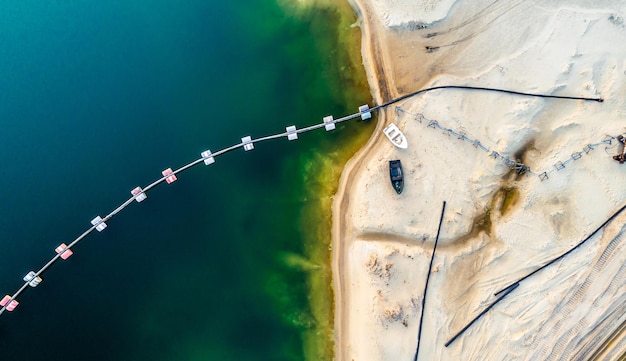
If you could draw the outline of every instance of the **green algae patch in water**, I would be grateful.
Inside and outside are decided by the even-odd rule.
[[[301,182],[303,198],[299,225],[304,243],[303,255],[284,255],[283,262],[306,273],[308,301],[308,310],[302,310],[300,314],[289,314],[288,318],[295,325],[300,325],[305,360],[332,360],[334,356],[334,298],[332,288],[331,247],[332,206],[333,198],[337,190],[341,174],[346,163],[368,140],[374,128],[375,120],[364,122],[354,120],[338,125],[336,130],[329,132],[318,132],[314,134],[317,146],[307,151],[295,162],[302,178]],[[315,39],[315,51],[324,69],[318,82],[312,85],[332,101],[320,116],[333,114],[336,118],[356,112],[359,105],[373,103],[361,57],[361,30],[352,25],[358,20],[348,2],[334,2],[325,0],[292,2],[280,1],[286,12],[307,24]],[[310,319],[302,315],[311,315]]]

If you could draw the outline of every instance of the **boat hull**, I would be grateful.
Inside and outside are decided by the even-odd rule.
[[[404,186],[403,173],[402,165],[400,160],[389,160],[389,166],[390,178],[391,184],[397,194],[401,194]]]
[[[408,149],[408,141],[404,135],[396,125],[392,123],[383,129],[383,132],[391,143],[395,146],[401,149]]]

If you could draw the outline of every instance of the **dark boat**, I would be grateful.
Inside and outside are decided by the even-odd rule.
[[[393,187],[398,194],[402,193],[403,189],[403,172],[401,162],[400,160],[390,160],[389,163],[390,179]]]

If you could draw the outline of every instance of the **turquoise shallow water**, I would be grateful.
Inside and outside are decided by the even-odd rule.
[[[342,115],[354,112],[359,104],[347,102],[340,66],[333,54],[335,32],[330,25],[322,38],[309,30],[312,23],[319,29],[336,20],[327,12],[295,19],[270,0],[212,1],[127,1],[50,1],[6,0],[0,4],[0,157],[3,169],[0,179],[0,293],[13,293],[25,273],[44,264],[60,242],[68,243],[86,229],[94,216],[107,214],[128,197],[130,189],[156,180],[164,168],[176,168],[199,157],[201,150],[228,147],[247,135],[257,137],[283,131],[286,125],[306,126],[329,114]],[[284,139],[258,145],[253,152],[236,151],[221,157],[211,167],[198,166],[182,174],[177,183],[156,187],[142,204],[133,204],[111,220],[103,234],[94,233],[76,247],[74,256],[48,270],[41,285],[22,294],[17,311],[0,316],[0,359],[8,360],[303,360],[302,334],[316,322],[309,308],[305,272],[284,262],[285,255],[304,255],[302,210],[312,201],[306,185],[312,155],[341,148],[337,144],[359,131],[363,123],[342,124],[332,135],[319,130],[292,143]]]

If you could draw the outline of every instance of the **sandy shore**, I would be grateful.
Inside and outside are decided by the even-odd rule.
[[[581,241],[626,202],[626,167],[611,158],[621,150],[620,142],[587,147],[623,133],[626,127],[626,46],[626,2],[562,1],[541,2],[365,0],[353,0],[362,20],[364,60],[373,94],[378,103],[428,86],[453,84],[512,89],[528,92],[604,98],[604,103],[533,98],[475,91],[439,90],[406,101],[381,113],[374,137],[346,166],[333,207],[333,263],[335,298],[336,360],[349,361],[414,359],[423,291],[442,201],[448,204],[429,285],[419,360],[522,360],[617,359],[626,351],[622,328],[626,319],[626,245],[621,243],[626,215],[621,215],[574,253],[528,279],[448,347],[443,344],[495,299],[494,293]],[[397,196],[388,181],[388,161],[392,159],[401,159],[405,172],[405,191]],[[392,121],[402,129],[410,142],[407,150],[395,149],[379,131]],[[517,177],[501,158],[514,159],[530,167],[532,173]],[[482,149],[442,128],[481,142]],[[427,126],[436,120],[440,128]]]

